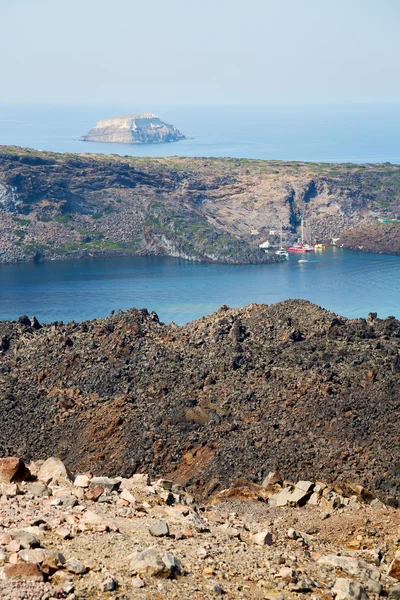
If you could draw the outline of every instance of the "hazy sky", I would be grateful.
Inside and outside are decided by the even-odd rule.
[[[400,0],[14,0],[0,0],[0,100],[17,102],[134,103],[168,104],[203,103],[303,103],[400,102]]]

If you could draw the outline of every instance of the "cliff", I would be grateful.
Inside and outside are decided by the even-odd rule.
[[[89,141],[115,143],[141,144],[156,143],[166,143],[175,142],[186,138],[175,126],[163,122],[160,118],[153,114],[149,113],[142,114],[132,115],[101,120],[85,135],[81,137],[81,141]]]
[[[277,257],[265,253],[257,246],[268,238],[270,229],[283,227],[285,240],[289,243],[299,235],[300,215],[304,215],[311,237],[327,242],[334,238],[346,247],[396,254],[400,253],[400,228],[393,224],[379,223],[378,218],[397,218],[400,214],[400,165],[363,165],[307,163],[238,159],[168,158],[142,158],[81,154],[61,154],[0,146],[0,262],[127,254],[176,256],[194,260],[231,263],[259,263],[276,261]]]
[[[371,314],[367,319],[348,320],[305,301],[293,300],[270,306],[252,305],[239,309],[222,308],[216,313],[181,327],[160,323],[155,313],[135,309],[99,320],[43,325],[24,317],[18,323],[0,322],[0,455],[16,453],[26,458],[46,458],[50,453],[66,459],[70,469],[128,476],[135,472],[149,472],[153,476],[167,476],[206,495],[229,486],[234,479],[244,477],[259,484],[269,470],[278,468],[288,480],[335,481],[355,481],[380,494],[386,501],[400,499],[399,463],[399,426],[400,364],[398,352],[400,322],[391,317],[381,321]]]

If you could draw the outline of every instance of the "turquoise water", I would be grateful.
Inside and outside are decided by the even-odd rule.
[[[35,315],[42,321],[88,319],[109,315],[111,310],[143,307],[157,311],[162,320],[183,323],[211,312],[223,304],[239,306],[253,302],[271,303],[288,298],[305,298],[348,317],[365,316],[373,310],[383,317],[393,315],[400,317],[400,258],[347,252],[336,248],[309,258],[310,263],[298,264],[299,256],[292,256],[285,264],[237,266],[198,264],[175,259],[135,258],[119,258],[12,265],[0,265],[0,319],[14,319],[22,314]],[[64,152],[93,152],[143,156],[166,156],[171,155],[231,157],[338,162],[385,162],[400,163],[400,105],[373,106],[367,105],[337,106],[95,106],[14,106],[0,104],[0,143]],[[142,111],[153,111],[163,119],[173,123],[191,139],[172,144],[134,146],[80,142],[78,137],[88,131],[98,119]]]
[[[178,259],[134,257],[0,265],[0,319],[14,319],[23,314],[36,315],[40,321],[47,322],[55,320],[81,320],[107,316],[113,310],[144,307],[157,312],[161,320],[181,324],[210,313],[223,304],[240,306],[255,302],[269,304],[289,298],[303,298],[348,317],[366,317],[369,312],[377,312],[380,317],[393,315],[400,319],[400,257],[365,254],[332,248],[308,256],[309,263],[301,264],[297,261],[305,256],[291,255],[288,262],[274,265],[253,265],[237,266],[194,263]]]
[[[385,162],[400,163],[400,105],[282,106],[169,106],[148,105],[102,106],[20,106],[0,104],[0,144],[8,144],[62,152],[93,152],[143,156],[167,156],[172,155],[252,158],[336,162]],[[145,111],[153,111],[163,119],[176,125],[184,134],[193,138],[173,144],[149,145],[103,144],[79,141],[79,137],[90,129],[98,119]]]

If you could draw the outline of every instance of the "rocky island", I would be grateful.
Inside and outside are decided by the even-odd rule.
[[[89,141],[111,143],[143,144],[166,143],[175,142],[186,138],[174,125],[168,124],[163,121],[157,116],[151,113],[143,113],[101,120],[85,135],[81,137],[81,141]]]

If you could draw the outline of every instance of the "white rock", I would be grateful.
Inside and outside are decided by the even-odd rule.
[[[46,484],[53,480],[72,480],[71,476],[69,472],[62,461],[58,458],[54,457],[51,457],[45,461],[40,468],[38,474],[38,479]]]
[[[262,546],[266,545],[271,546],[273,542],[272,534],[271,534],[270,530],[266,529],[253,535],[252,538],[253,542],[258,545]]]
[[[337,578],[333,587],[332,592],[334,593],[337,600],[367,600],[368,596],[364,589],[360,585],[357,581],[341,578]]]
[[[91,478],[86,475],[79,475],[75,478],[74,483],[74,484],[76,487],[83,488],[88,488],[91,480]]]

